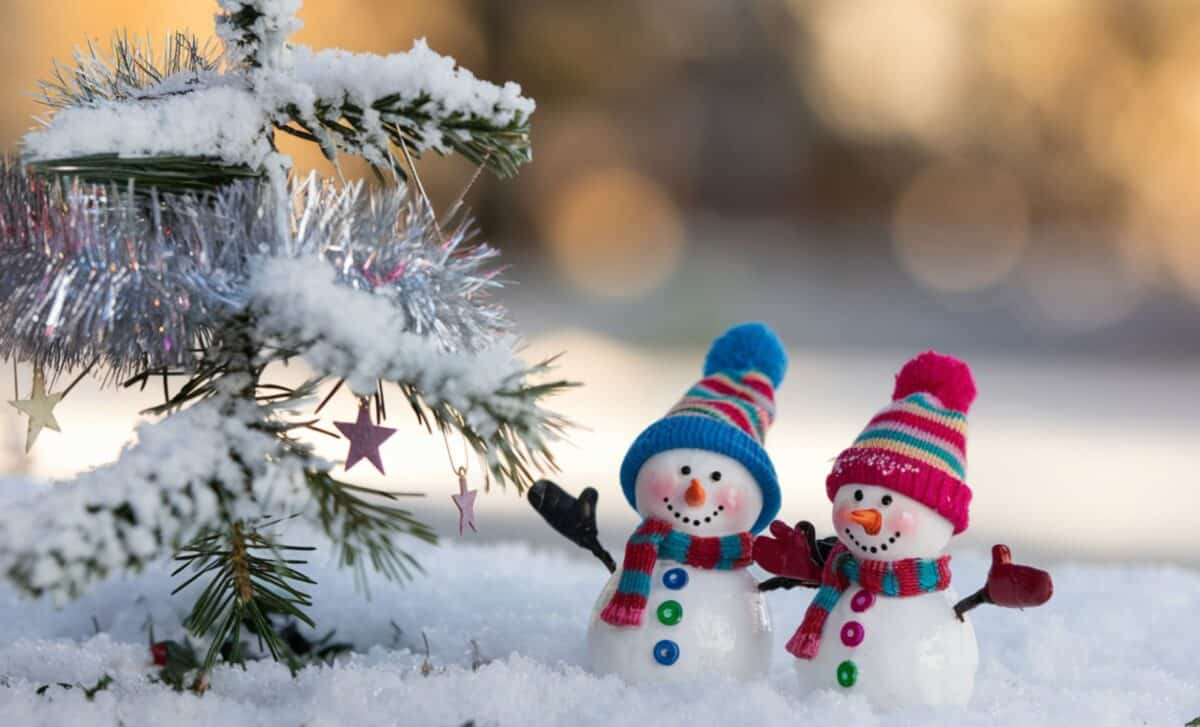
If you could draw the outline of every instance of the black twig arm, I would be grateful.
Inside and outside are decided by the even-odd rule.
[[[819,584],[791,578],[784,576],[774,576],[758,584],[758,591],[764,592],[782,589],[790,589],[800,587],[810,588],[819,586]]]
[[[596,521],[596,505],[599,493],[593,488],[585,488],[577,498],[572,496],[555,483],[548,480],[539,480],[529,490],[528,499],[534,510],[556,531],[573,543],[587,550],[597,557],[611,573],[616,571],[616,564],[612,556],[599,542]]]
[[[954,611],[957,618],[962,622],[964,614],[982,605],[991,604],[993,600],[989,597],[987,587],[985,586],[958,602],[954,607]]]

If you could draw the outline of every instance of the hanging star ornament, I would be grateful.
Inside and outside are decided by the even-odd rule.
[[[352,422],[334,422],[334,426],[351,442],[344,469],[348,470],[363,459],[369,460],[381,474],[385,474],[379,449],[382,444],[395,433],[395,429],[372,424],[368,406],[364,403],[360,405],[356,421]]]
[[[61,431],[53,412],[54,407],[64,398],[65,392],[46,394],[44,371],[40,366],[35,366],[33,373],[33,381],[29,398],[25,399],[9,400],[10,404],[29,417],[25,450],[26,454],[30,451],[42,429],[47,428],[56,432]]]
[[[474,506],[478,490],[468,490],[465,470],[460,469],[458,473],[459,494],[451,496],[460,513],[460,521],[459,528],[460,536],[464,534],[466,525],[470,527],[473,532],[477,532],[475,520]]]

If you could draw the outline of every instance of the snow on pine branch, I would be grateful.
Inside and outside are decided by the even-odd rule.
[[[223,13],[216,16],[216,32],[226,49],[227,57],[231,63],[267,66],[275,64],[288,36],[302,28],[304,24],[296,17],[301,5],[301,0],[217,0]]]
[[[24,138],[24,153],[27,159],[47,160],[98,155],[115,155],[122,158],[134,158],[172,156],[212,158],[229,165],[261,166],[272,151],[265,130],[271,125],[271,116],[254,94],[247,89],[230,86],[213,86],[181,94],[127,101],[103,101],[90,106],[76,106],[59,111],[41,130],[31,132]]]
[[[116,35],[108,57],[91,47],[75,53],[75,68],[55,67],[56,82],[43,83],[44,103],[60,111],[24,137],[24,160],[45,171],[86,176],[89,180],[133,179],[141,185],[161,185],[186,173],[211,175],[216,183],[224,183],[219,165],[249,168],[262,175],[287,167],[287,159],[269,156],[275,129],[318,143],[330,159],[340,151],[362,156],[378,168],[392,167],[401,177],[405,173],[390,145],[403,145],[414,157],[431,150],[443,154],[457,152],[505,177],[530,158],[529,119],[536,106],[513,81],[500,85],[481,80],[419,39],[408,52],[381,56],[334,50],[318,51],[284,42],[301,25],[295,17],[299,0],[220,0],[224,13],[217,16],[217,29],[226,51],[223,64],[209,63],[200,43],[182,36],[168,42],[168,53],[157,60],[149,46]],[[178,164],[180,159],[217,161],[207,167],[169,168],[176,175],[150,174],[158,163]]]
[[[509,81],[502,86],[479,80],[468,69],[457,67],[454,59],[432,51],[424,39],[418,39],[409,51],[383,56],[332,49],[317,51],[302,46],[291,49],[292,76],[277,74],[260,77],[261,88],[277,88],[280,98],[275,105],[288,111],[292,122],[320,141],[330,157],[330,146],[363,156],[378,166],[385,166],[387,143],[402,144],[415,156],[431,150],[443,155],[458,151],[476,164],[486,163],[503,175],[513,175],[520,164],[529,160],[528,120],[535,109],[535,101],[521,96],[521,85]]]
[[[534,100],[521,96],[521,85],[510,81],[501,86],[477,79],[471,71],[457,66],[454,58],[442,55],[430,49],[425,39],[417,39],[409,51],[382,56],[335,49],[316,51],[304,46],[293,47],[290,55],[295,79],[311,89],[317,99],[343,99],[364,108],[390,96],[395,96],[398,103],[407,104],[428,98],[425,111],[433,120],[459,117],[484,119],[498,127],[504,127],[533,113],[536,106]]]
[[[0,572],[31,594],[50,593],[59,600],[77,595],[87,586],[114,571],[133,569],[178,549],[206,530],[237,519],[254,521],[264,516],[287,514],[305,509],[305,467],[310,464],[304,457],[284,456],[287,440],[253,423],[260,420],[264,407],[215,397],[157,422],[144,424],[137,429],[137,442],[125,448],[117,460],[44,490],[31,483],[31,497],[7,503],[0,511]]]
[[[284,350],[299,350],[307,363],[320,373],[343,378],[353,391],[363,396],[375,392],[378,381],[398,383],[415,407],[426,406],[440,425],[458,428],[486,460],[490,470],[502,483],[510,480],[520,487],[530,482],[528,465],[553,467],[548,447],[560,434],[566,421],[541,406],[538,399],[548,391],[568,385],[561,382],[536,386],[529,379],[545,370],[545,365],[530,367],[515,356],[513,338],[504,336],[490,347],[475,351],[447,351],[429,338],[407,332],[399,312],[385,297],[339,285],[335,272],[324,262],[310,258],[276,258],[265,260],[252,286],[256,300],[252,305],[260,335],[266,340],[279,339]]]

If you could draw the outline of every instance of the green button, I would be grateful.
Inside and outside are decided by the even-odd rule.
[[[850,688],[856,683],[858,672],[857,668],[853,661],[845,660],[838,666],[836,675],[839,684],[843,687]]]
[[[682,617],[682,607],[676,600],[668,600],[661,603],[657,609],[657,615],[658,619],[662,624],[670,626],[679,623]]]

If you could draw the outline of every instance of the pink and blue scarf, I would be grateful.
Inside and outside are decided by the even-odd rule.
[[[615,626],[637,626],[641,624],[650,592],[652,571],[658,559],[667,559],[698,568],[724,570],[744,568],[752,562],[753,536],[748,532],[718,537],[700,537],[673,530],[667,522],[655,519],[646,519],[627,542],[618,589],[601,613],[601,620]]]
[[[905,597],[940,591],[948,587],[951,579],[949,564],[950,555],[934,559],[906,559],[891,561],[857,559],[839,542],[828,555],[822,577],[822,584],[805,614],[803,621],[787,644],[787,650],[798,658],[811,659],[818,655],[824,623],[844,592],[853,582],[872,594],[890,597]]]

